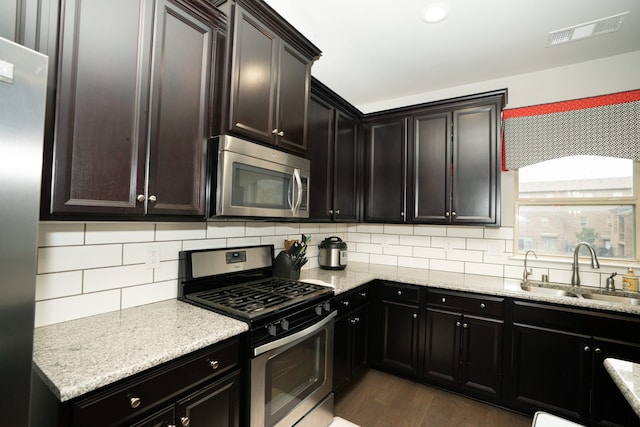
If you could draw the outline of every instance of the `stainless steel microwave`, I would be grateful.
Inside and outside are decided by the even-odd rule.
[[[308,204],[309,193],[310,160],[228,135],[214,137],[213,145],[218,147],[216,199],[216,215],[223,216],[290,218],[309,218]]]

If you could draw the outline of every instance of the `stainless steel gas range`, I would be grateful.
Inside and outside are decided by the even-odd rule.
[[[332,305],[334,292],[331,287],[274,277],[274,245],[184,251],[180,253],[180,282],[179,299],[247,322],[249,326],[248,339],[248,389],[245,402],[249,409],[249,418],[243,421],[251,427],[280,427],[298,425],[329,426],[333,418],[333,322],[336,313]]]

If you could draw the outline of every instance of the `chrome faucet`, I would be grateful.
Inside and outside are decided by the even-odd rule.
[[[536,253],[532,250],[528,250],[525,255],[524,265],[523,278],[523,282],[526,283],[528,278],[532,273],[532,269],[527,269],[527,262],[528,254],[532,252],[536,259],[538,258]]]
[[[579,268],[578,261],[578,256],[579,250],[581,246],[587,247],[590,253],[591,259],[591,264],[592,268],[596,269],[600,267],[594,247],[590,244],[586,242],[580,242],[575,245],[572,267],[572,271],[571,286],[580,286]]]

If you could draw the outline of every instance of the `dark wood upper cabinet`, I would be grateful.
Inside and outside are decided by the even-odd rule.
[[[312,85],[312,94],[310,102],[308,125],[309,129],[308,152],[311,162],[310,219],[317,220],[328,220],[354,222],[359,218],[359,174],[360,162],[359,157],[360,113],[315,79]]]
[[[103,215],[167,215],[204,216],[206,207],[207,147],[213,118],[218,114],[212,101],[218,49],[223,48],[225,19],[221,13],[202,0],[151,0],[106,2],[77,0],[65,2],[61,13],[56,117],[50,175],[45,174],[45,192],[43,203],[43,216],[62,214]]]
[[[366,189],[365,220],[371,222],[390,222],[401,223],[406,221],[406,160],[407,120],[403,117],[389,119],[375,120],[368,124],[368,136],[366,146]]]
[[[307,118],[310,89],[311,63],[320,56],[320,51],[263,2],[239,1],[220,1],[216,3],[232,20],[230,24],[231,32],[228,48],[230,75],[228,86],[228,109],[226,131],[260,142],[276,145],[290,152],[306,154],[307,144]]]

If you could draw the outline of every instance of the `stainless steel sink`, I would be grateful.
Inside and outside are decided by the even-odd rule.
[[[581,295],[583,298],[608,302],[626,305],[631,305],[635,306],[640,305],[640,298],[636,298],[632,297],[616,295],[607,294],[589,293],[585,293]]]
[[[542,295],[557,297],[568,297],[579,298],[580,296],[579,294],[566,290],[562,289],[543,287],[526,284],[522,282],[521,289],[525,291]]]

